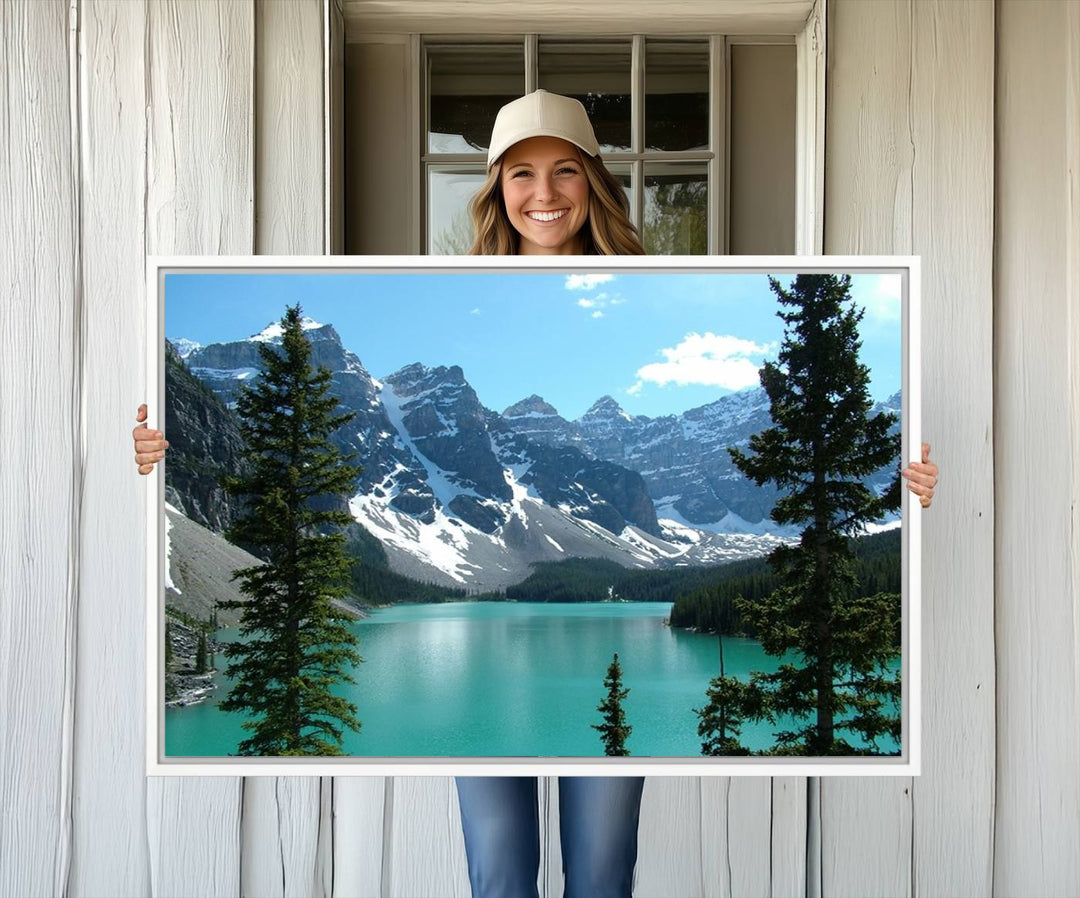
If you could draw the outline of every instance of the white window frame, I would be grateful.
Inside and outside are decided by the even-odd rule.
[[[825,79],[825,0],[818,0],[799,32],[790,34],[750,35],[709,35],[709,137],[711,150],[656,153],[642,153],[644,137],[644,63],[646,38],[677,39],[694,35],[653,33],[632,35],[631,80],[631,153],[609,154],[611,162],[631,164],[634,203],[630,217],[641,226],[644,203],[644,164],[651,161],[705,161],[707,166],[708,223],[707,251],[711,256],[728,254],[728,186],[730,174],[730,47],[736,44],[795,44],[796,54],[796,254],[819,255],[823,250]],[[536,89],[539,37],[564,38],[557,33],[542,32],[525,34],[516,33],[410,35],[410,149],[413,199],[409,213],[411,252],[424,255],[429,241],[428,229],[426,172],[428,163],[464,164],[477,162],[477,154],[428,154],[426,144],[428,128],[427,75],[427,43],[502,43],[522,40],[524,49],[526,93]],[[582,41],[625,36],[596,34],[581,36]]]

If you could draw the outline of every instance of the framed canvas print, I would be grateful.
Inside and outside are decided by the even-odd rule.
[[[148,481],[147,694],[149,774],[915,775],[920,771],[919,502],[902,484],[901,468],[920,459],[917,257],[153,257],[147,261],[150,426],[164,430],[171,447]]]

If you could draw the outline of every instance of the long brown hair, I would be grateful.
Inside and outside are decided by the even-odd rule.
[[[600,158],[578,153],[590,188],[587,221],[579,233],[583,239],[582,253],[600,255],[645,255],[636,227],[629,219],[629,203],[621,184],[604,165]],[[501,175],[504,155],[489,170],[487,179],[470,201],[468,209],[473,226],[474,238],[468,253],[474,255],[517,255],[520,236],[507,217],[501,189]]]

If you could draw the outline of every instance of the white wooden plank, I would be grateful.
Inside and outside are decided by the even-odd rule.
[[[79,320],[77,205],[72,160],[75,123],[71,116],[68,3],[6,4],[0,19],[0,77],[4,107],[0,120],[0,174],[5,188],[0,210],[0,350],[5,361],[0,367],[0,642],[0,846],[0,894],[24,896],[60,894],[65,886],[70,850],[71,743],[77,590],[75,581],[81,509],[77,500],[83,474],[77,348]]]
[[[147,779],[147,835],[150,848],[151,894],[156,898],[189,898],[194,897],[233,898],[240,894],[240,814],[243,780],[239,778],[195,777],[156,777]]]
[[[243,782],[241,894],[255,898],[319,896],[326,877],[319,865],[319,837],[321,814],[321,783],[319,777],[246,777]]]
[[[701,872],[702,894],[708,896],[766,895],[771,893],[772,836],[772,779],[768,777],[733,777],[715,778],[701,777],[700,781],[701,801]],[[672,861],[692,864],[692,859],[677,853]],[[797,845],[781,846],[782,851],[797,850]]]
[[[994,58],[994,7],[980,2],[937,2],[912,5],[912,138],[914,145],[912,251],[922,257],[923,429],[943,474],[942,491],[923,520],[922,558],[923,748],[922,775],[911,782],[914,826],[913,890],[916,895],[960,896],[999,893],[991,877],[995,778],[995,632],[993,556],[995,519],[993,422]],[[941,387],[963,383],[963,391]]]
[[[120,438],[135,425],[134,412],[145,396],[137,373],[145,370],[143,289],[146,108],[145,5],[114,0],[85,0],[80,6],[82,275],[84,296],[84,420],[91,423],[85,434],[84,520],[79,561],[79,645],[76,680],[73,834],[74,848],[68,895],[140,898],[150,893],[150,863],[146,833],[145,722],[145,589],[140,564],[117,564],[117,558],[141,558],[145,551],[145,480],[136,472],[129,443]]]
[[[252,0],[234,0],[228,3],[191,3],[180,0],[163,0],[148,5],[151,91],[147,197],[147,243],[151,253],[249,254],[253,248],[252,98],[253,8]]]
[[[807,885],[808,873],[807,867],[808,791],[808,777],[771,777],[772,798],[771,813],[771,893],[774,898],[804,898],[808,893]]]
[[[868,5],[837,0],[828,4],[827,96],[825,253],[911,253],[911,176],[913,148],[910,141],[909,79],[911,34],[909,5],[899,2]],[[842,896],[904,895],[910,893],[910,829],[911,813],[910,780],[821,778],[820,793],[820,894]]]
[[[822,779],[822,893],[842,895],[906,894],[990,894],[990,830],[994,797],[993,708],[989,696],[994,680],[993,573],[993,475],[991,363],[993,7],[976,3],[829,3],[829,95],[825,252],[916,253],[923,257],[923,432],[946,479],[932,511],[924,517],[922,596],[924,621],[923,774],[920,779]],[[962,392],[931,386],[964,383]]]
[[[323,142],[324,130],[322,43],[323,10],[321,0],[266,0],[255,5],[255,111],[254,115],[255,195],[254,237],[256,254],[298,255],[322,252],[324,239],[323,178],[317,176],[324,168]],[[333,861],[329,855],[319,855],[322,786],[319,777],[286,778],[254,777],[245,781],[242,832],[242,894],[259,898],[320,895],[333,873],[319,863]]]
[[[390,828],[383,844],[384,873],[381,893],[390,898],[470,898],[467,866],[456,786],[452,777],[399,777],[392,778],[392,796],[389,807]]]
[[[719,805],[715,802],[706,803],[699,777],[646,777],[642,798],[638,834],[639,849],[634,894],[637,898],[698,898],[715,894],[715,882],[704,880],[702,852],[725,851],[725,845],[705,838],[706,827],[703,820],[706,815],[720,813]]]
[[[335,898],[380,898],[387,893],[382,887],[383,857],[389,855],[389,846],[384,847],[384,802],[387,790],[392,788],[393,778],[364,776],[366,777],[336,777],[332,779],[334,789],[333,812],[333,881]]]
[[[323,15],[322,0],[263,0],[255,6],[255,85],[255,253],[303,254],[322,253],[324,241],[324,122]]]
[[[146,204],[147,249],[150,253],[248,254],[253,249],[252,102],[254,24],[252,3],[246,0],[225,4],[166,2],[148,5],[148,38],[151,62]],[[160,778],[148,779],[148,826],[154,895],[237,895],[240,891],[242,786],[239,778]],[[150,409],[151,424],[161,410]]]
[[[1080,16],[1070,3],[998,3],[997,131],[995,440],[997,524],[996,628],[998,633],[998,787],[994,833],[994,889],[996,894],[1074,894],[1080,879],[1080,633],[1078,494],[1080,490],[1080,444],[1077,440],[1078,324],[1080,314],[1077,173],[1080,169],[1077,130],[1080,125]]]

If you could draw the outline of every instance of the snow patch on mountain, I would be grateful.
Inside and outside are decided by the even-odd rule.
[[[460,520],[448,516],[443,509],[437,507],[433,523],[428,524],[390,508],[388,503],[371,495],[358,494],[349,501],[349,509],[355,519],[361,523],[388,548],[393,548],[413,556],[424,565],[433,567],[445,574],[458,584],[466,585],[481,566],[466,560],[472,541],[470,531],[481,537],[486,536]]]
[[[175,338],[168,341],[176,351],[180,358],[185,359],[193,352],[202,348],[202,345],[196,341],[185,338]]]
[[[278,342],[282,339],[284,331],[280,322],[272,322],[260,332],[248,338],[249,341],[256,342]],[[324,325],[306,316],[301,318],[301,326],[302,330],[310,330],[322,328]]]
[[[396,433],[396,440],[412,454],[425,470],[427,483],[435,497],[444,508],[448,507],[456,496],[464,495],[480,499],[485,498],[472,487],[464,487],[455,482],[455,476],[436,465],[417,447],[404,422],[403,403],[414,401],[417,397],[412,395],[403,400],[396,394],[392,386],[380,383],[378,396]],[[458,431],[439,413],[440,422],[444,425],[444,430],[450,428],[454,434]]]
[[[256,378],[260,373],[259,368],[249,367],[243,367],[232,369],[225,369],[201,367],[191,367],[191,372],[201,379],[247,381]]]
[[[791,525],[781,527],[768,518],[756,523],[748,522],[733,511],[729,511],[719,520],[702,523],[691,523],[684,518],[675,507],[675,502],[681,497],[675,496],[666,496],[656,500],[657,515],[662,527],[667,524],[666,536],[669,529],[673,534],[684,533],[689,530],[704,531],[719,534],[739,534],[757,536],[797,537],[801,531],[797,526]]]

